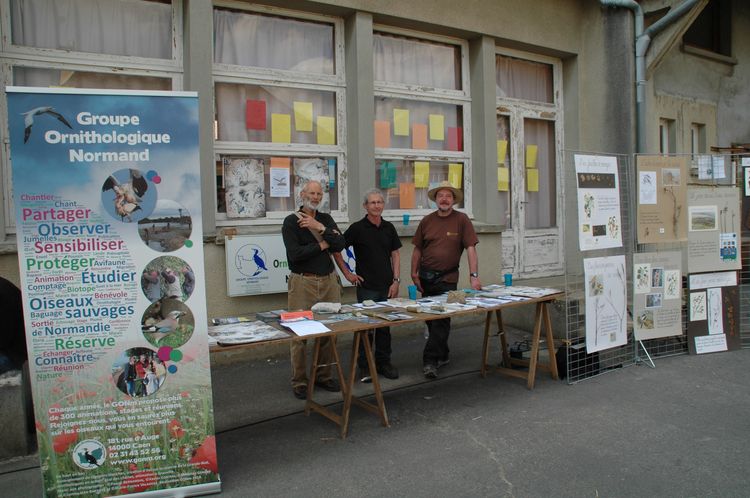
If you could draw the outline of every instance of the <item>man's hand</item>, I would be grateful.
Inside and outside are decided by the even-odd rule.
[[[394,280],[394,281],[389,288],[387,297],[390,299],[390,298],[394,298],[398,297],[399,291],[399,282]]]
[[[302,216],[298,220],[298,224],[301,228],[305,228],[321,232],[325,230],[325,225],[319,222],[312,216],[306,213],[299,211],[301,212],[297,212]]]
[[[364,281],[363,277],[349,271],[345,271],[344,275],[347,281],[356,286],[360,285]]]
[[[481,283],[479,277],[470,277],[470,281],[471,287],[475,290],[481,290],[482,288]]]
[[[321,251],[325,251],[331,246],[324,240],[322,240],[319,244]]]
[[[412,280],[415,285],[420,293],[422,293],[424,292],[422,286],[421,287],[421,282],[419,277],[418,274],[414,274],[416,275],[412,275]]]

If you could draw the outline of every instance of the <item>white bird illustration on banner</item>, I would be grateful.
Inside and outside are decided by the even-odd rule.
[[[66,119],[59,113],[55,111],[53,107],[49,106],[42,106],[30,110],[22,114],[24,117],[25,132],[24,130],[24,143],[26,143],[30,136],[32,127],[34,123],[34,116],[40,116],[44,114],[48,114],[54,117],[71,129],[73,128]]]

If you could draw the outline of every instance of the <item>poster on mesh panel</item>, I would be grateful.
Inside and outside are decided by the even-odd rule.
[[[645,340],[678,335],[682,335],[682,253],[677,251],[653,253],[634,253],[633,258],[633,318],[635,340]]]
[[[627,340],[627,309],[625,255],[584,259],[586,335],[586,347],[588,353],[599,351],[626,344]]]
[[[688,190],[688,268],[691,273],[741,269],[741,217],[739,192],[737,187],[694,187]]]
[[[686,222],[687,217],[686,198],[686,187],[688,178],[687,157],[669,157],[657,155],[637,155],[636,159],[637,203],[637,239],[639,244],[686,241],[687,237]]]
[[[602,249],[622,246],[622,238],[619,183],[616,157],[584,155],[576,154],[574,158],[577,182],[579,234],[579,244],[580,250]]]
[[[44,496],[108,496],[147,493],[157,496],[219,492],[207,335],[207,320],[202,237],[198,131],[198,98],[194,93],[120,91],[18,88],[8,88],[8,109],[18,251],[37,436]]]
[[[689,285],[688,300],[688,324],[687,328],[689,353],[696,354],[741,349],[740,326],[740,315],[737,271],[727,271],[710,273],[690,274],[688,281]]]

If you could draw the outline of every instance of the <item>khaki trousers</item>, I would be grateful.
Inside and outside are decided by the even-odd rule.
[[[318,276],[306,276],[291,272],[288,283],[288,311],[303,310],[308,310],[315,304],[319,302],[341,302],[342,288],[338,274],[334,271],[328,275]],[[293,388],[309,384],[306,363],[306,340],[297,340],[290,343],[291,366],[292,370],[291,384]],[[320,339],[321,346],[319,360],[320,365],[329,365],[333,360],[333,343],[330,337],[325,337]],[[318,369],[317,381],[326,382],[332,378],[330,365]]]

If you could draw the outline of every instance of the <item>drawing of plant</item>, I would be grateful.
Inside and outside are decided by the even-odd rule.
[[[700,293],[692,296],[691,303],[691,316],[706,316],[706,308],[705,293]]]
[[[666,289],[665,294],[671,296],[676,296],[678,292],[677,291],[678,286],[677,277],[678,273],[671,272],[667,273],[666,284]]]
[[[637,288],[644,288],[649,287],[649,278],[650,272],[648,266],[639,266],[636,272]]]
[[[603,276],[599,274],[592,276],[589,281],[589,296],[598,296],[603,294],[604,290],[603,280]]]
[[[584,205],[583,207],[586,218],[591,218],[594,207],[594,203],[595,199],[593,195],[589,193],[584,194]]]
[[[611,216],[608,221],[608,230],[610,237],[614,239],[618,237],[619,231],[619,225],[618,225],[616,217],[612,216]]]

